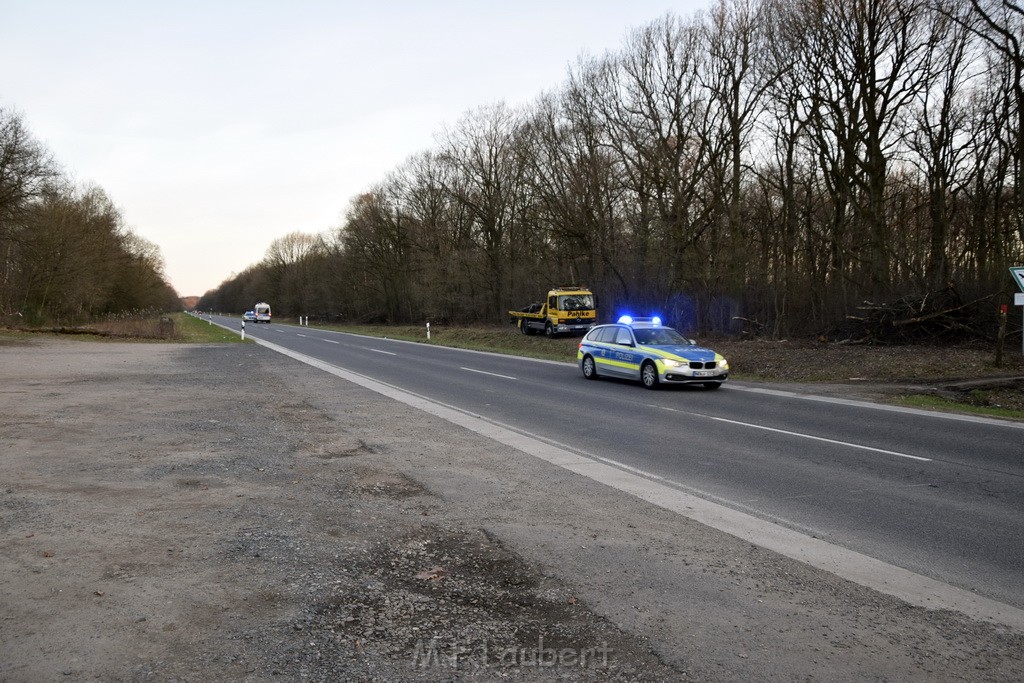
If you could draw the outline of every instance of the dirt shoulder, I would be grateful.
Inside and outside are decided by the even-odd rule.
[[[1016,680],[1024,666],[1024,635],[948,613],[916,608],[694,523],[253,345],[152,345],[35,341],[0,348],[0,501],[0,680],[429,680],[450,679],[577,680],[898,679]]]

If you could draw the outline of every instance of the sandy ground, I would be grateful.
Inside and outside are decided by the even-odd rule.
[[[701,526],[253,345],[220,346],[37,341],[0,350],[0,681],[98,680],[689,680],[1019,680],[1024,669],[1024,635],[949,613],[920,609]]]

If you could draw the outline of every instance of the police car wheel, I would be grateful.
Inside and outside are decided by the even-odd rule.
[[[641,379],[645,387],[649,389],[657,389],[659,381],[657,369],[653,363],[648,362],[643,365],[641,369]]]
[[[598,376],[594,359],[588,355],[583,359],[582,368],[583,375],[587,379],[596,379]]]

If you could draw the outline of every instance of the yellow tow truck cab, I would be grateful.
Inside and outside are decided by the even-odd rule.
[[[598,322],[595,298],[593,294],[588,288],[580,286],[555,287],[548,292],[546,301],[533,303],[519,310],[509,310],[509,317],[524,335],[544,333],[548,338],[560,334],[583,334]]]

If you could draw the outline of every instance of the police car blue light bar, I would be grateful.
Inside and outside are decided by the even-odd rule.
[[[650,324],[656,326],[662,326],[662,320],[659,316],[649,317],[635,317],[628,315],[623,315],[616,321],[620,324],[630,325],[636,323]]]

